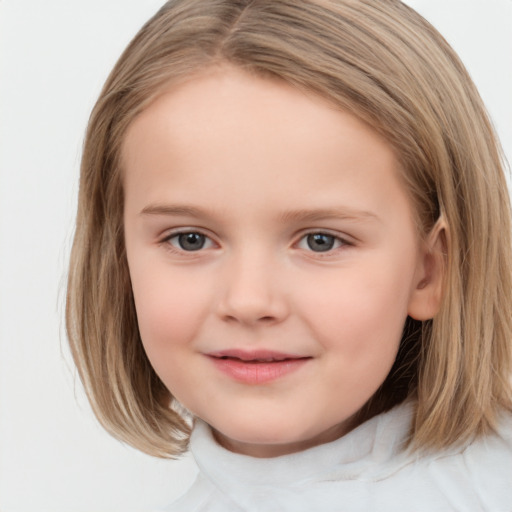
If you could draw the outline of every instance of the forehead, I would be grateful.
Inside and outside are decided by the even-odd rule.
[[[308,146],[317,145],[326,136],[317,137],[318,126],[339,126],[340,111],[330,105],[321,97],[312,93],[308,94],[279,79],[263,78],[227,65],[209,68],[205,73],[195,75],[163,92],[132,123],[125,137],[124,152],[126,156],[133,138],[151,145],[151,140],[143,134],[150,123],[163,133],[167,132],[176,146],[187,147],[208,139],[220,146],[226,139],[225,135],[229,134],[231,143],[253,141],[254,148],[264,137],[267,145],[272,137],[276,143],[283,144],[285,134],[289,140],[307,137],[311,142]],[[337,130],[332,130],[330,138],[338,136]],[[353,123],[354,130],[358,123]],[[259,130],[264,125],[264,131]]]
[[[123,146],[124,177],[127,200],[137,196],[138,207],[178,200],[190,200],[223,208],[231,205],[260,207],[268,209],[270,205],[279,205],[284,209],[296,209],[298,201],[312,208],[323,207],[330,202],[337,206],[342,203],[348,208],[365,210],[369,199],[377,207],[385,209],[389,203],[386,193],[401,187],[398,180],[399,166],[392,148],[381,136],[353,115],[337,110],[320,97],[309,95],[281,81],[259,78],[232,68],[221,68],[212,70],[164,93],[137,118],[129,128]]]

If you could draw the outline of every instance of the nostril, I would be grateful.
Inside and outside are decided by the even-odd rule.
[[[215,310],[216,314],[224,321],[230,323],[238,323],[256,326],[268,326],[278,323],[286,318],[288,310],[285,300],[281,297],[273,297],[269,294],[257,293],[252,289],[251,293],[247,293],[245,286],[244,293],[236,293],[236,290],[230,289],[226,296],[220,298]]]
[[[270,324],[276,321],[276,317],[269,315],[265,316],[257,317],[255,318],[254,322],[250,321],[247,323],[252,323],[258,324],[256,323],[265,324]],[[226,315],[224,318],[226,321],[231,322],[239,323],[240,322],[244,323],[248,321],[233,315]]]

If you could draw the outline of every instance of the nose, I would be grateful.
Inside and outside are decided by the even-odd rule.
[[[224,321],[242,324],[247,326],[270,325],[282,322],[289,315],[289,309],[284,288],[283,280],[276,265],[263,258],[258,258],[253,255],[248,257],[241,257],[229,262],[226,269],[225,277],[222,281],[222,291],[218,306],[218,314]]]

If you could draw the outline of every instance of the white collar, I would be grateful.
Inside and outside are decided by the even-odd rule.
[[[219,445],[216,441],[209,426],[201,420],[197,421],[191,437],[190,449],[204,477],[211,481],[217,488],[227,490],[234,488],[259,489],[266,487],[280,487],[314,481],[363,479],[368,480],[380,479],[393,472],[405,463],[403,447],[409,433],[413,408],[413,402],[407,402],[385,413],[372,418],[344,436],[332,442],[320,445],[300,452],[273,458],[256,458],[231,452]]]

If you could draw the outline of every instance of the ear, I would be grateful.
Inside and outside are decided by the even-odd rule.
[[[430,232],[427,238],[422,244],[417,266],[414,285],[409,302],[408,315],[417,320],[422,321],[433,318],[439,310],[443,294],[446,269],[448,230],[443,217],[440,217]]]

